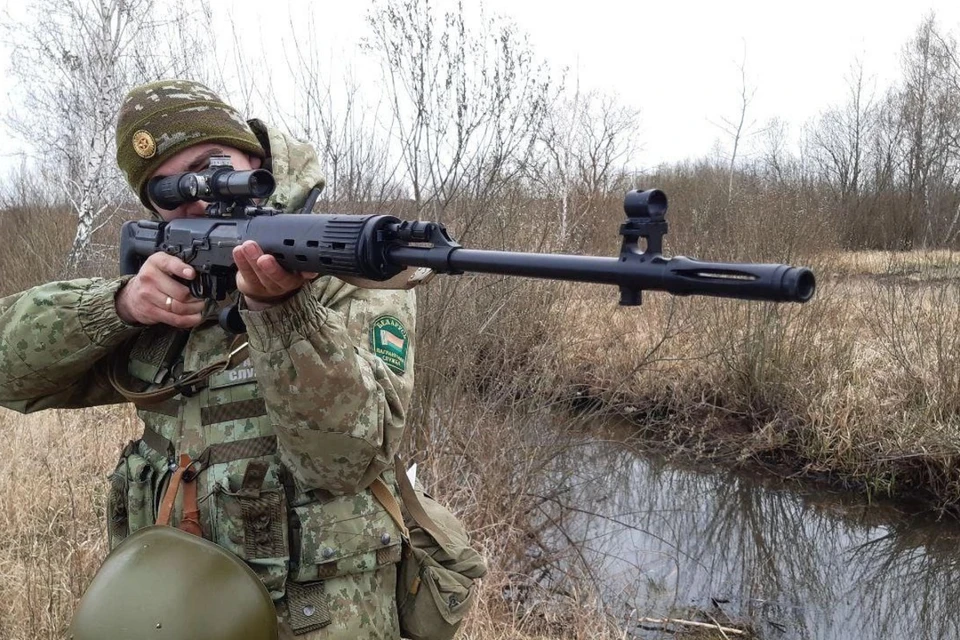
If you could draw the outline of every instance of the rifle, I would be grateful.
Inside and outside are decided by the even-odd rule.
[[[621,227],[622,245],[619,257],[566,255],[466,249],[452,239],[442,223],[404,220],[388,215],[311,214],[320,192],[314,188],[300,212],[295,214],[257,205],[254,200],[270,196],[276,183],[267,170],[234,171],[228,156],[211,158],[209,169],[153,179],[148,186],[150,197],[162,208],[173,209],[181,204],[199,200],[210,202],[205,217],[160,221],[146,220],[126,222],[121,229],[120,264],[122,274],[135,274],[149,255],[162,250],[194,266],[198,276],[187,283],[193,296],[219,301],[236,289],[232,248],[252,239],[287,270],[330,274],[361,286],[388,287],[409,268],[427,268],[441,274],[486,273],[614,285],[620,289],[620,306],[641,305],[643,290],[665,291],[675,295],[699,295],[782,302],[807,302],[817,288],[812,270],[781,264],[703,262],[681,256],[663,257],[663,237],[667,232],[667,196],[658,189],[629,191],[623,202],[627,220]],[[245,331],[235,305],[221,313],[220,324],[230,332]]]

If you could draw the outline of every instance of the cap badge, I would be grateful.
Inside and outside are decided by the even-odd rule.
[[[156,143],[152,135],[148,132],[144,130],[138,130],[133,134],[132,141],[133,147],[135,151],[141,158],[148,159],[154,156],[156,152]]]

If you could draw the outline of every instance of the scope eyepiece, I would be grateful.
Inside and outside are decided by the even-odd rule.
[[[275,188],[275,181],[271,173],[265,169],[245,170],[234,170],[228,156],[215,156],[210,158],[210,167],[200,172],[189,172],[154,178],[148,183],[148,196],[159,207],[166,210],[173,210],[183,204],[200,200],[208,202],[233,202],[241,200],[265,198],[271,194]]]
[[[665,193],[657,188],[647,190],[633,190],[628,192],[624,199],[624,210],[628,218],[649,218],[657,221],[665,218],[668,205],[667,197]]]

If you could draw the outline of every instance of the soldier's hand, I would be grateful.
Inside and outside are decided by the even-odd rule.
[[[274,256],[264,253],[255,241],[247,241],[233,249],[233,258],[238,270],[236,281],[238,290],[245,296],[246,307],[255,311],[262,310],[279,303],[296,293],[304,284],[318,275],[314,273],[288,271],[281,266]]]
[[[176,257],[163,253],[154,253],[145,262],[137,274],[117,294],[115,303],[118,315],[125,323],[147,325],[164,324],[183,329],[192,328],[200,323],[205,302],[192,296],[187,286],[176,280],[174,276],[190,280],[196,276],[195,269]]]

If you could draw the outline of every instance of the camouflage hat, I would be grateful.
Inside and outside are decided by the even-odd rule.
[[[178,152],[196,144],[207,142],[219,142],[261,158],[265,157],[264,149],[243,117],[203,84],[187,80],[166,80],[138,86],[128,93],[121,106],[116,127],[117,164],[124,173],[128,183],[146,207],[152,209],[146,191],[147,180],[161,164]]]

